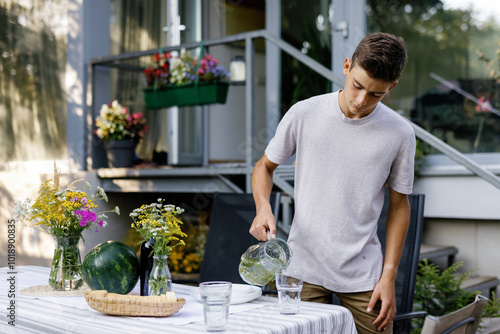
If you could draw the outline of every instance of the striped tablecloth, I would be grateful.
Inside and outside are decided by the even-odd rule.
[[[201,304],[188,295],[185,288],[179,288],[176,292],[178,296],[186,299],[186,304],[176,315],[160,318],[110,316],[97,312],[88,306],[83,296],[71,297],[24,296],[20,291],[31,286],[47,284],[49,268],[33,266],[21,266],[10,270],[6,267],[0,268],[0,333],[89,333],[93,334],[104,333],[205,333]],[[306,334],[329,333],[357,333],[351,313],[346,309],[339,306],[305,302],[301,302],[301,313],[294,315],[283,315],[279,314],[277,298],[262,296],[252,302],[238,305],[231,305],[226,333],[302,333]],[[15,326],[8,325],[14,314]],[[11,305],[16,306],[13,313]],[[132,293],[138,293],[136,288]],[[10,284],[15,281],[14,287]]]

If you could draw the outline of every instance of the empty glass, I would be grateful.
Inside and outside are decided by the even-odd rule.
[[[301,279],[293,277],[280,273],[276,273],[276,287],[278,291],[279,309],[281,314],[295,314],[300,312],[301,290],[302,290],[303,282]]]
[[[212,282],[205,282],[200,284],[200,291],[204,314],[204,321],[206,330],[210,332],[217,331],[225,331],[227,324],[228,313],[232,290],[232,283],[219,281],[214,281]]]

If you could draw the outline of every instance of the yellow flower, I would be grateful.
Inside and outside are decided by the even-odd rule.
[[[103,227],[105,223],[101,218],[103,213],[95,214],[97,218],[96,221],[92,221],[88,218],[84,219],[82,212],[89,211],[97,206],[96,199],[108,199],[102,189],[97,192],[97,195],[88,196],[86,192],[82,191],[74,190],[73,184],[79,181],[72,182],[66,189],[59,189],[59,174],[55,168],[54,181],[48,180],[41,185],[38,196],[35,200],[17,201],[14,212],[14,218],[25,223],[30,223],[31,226],[48,233],[52,235],[60,235],[70,234],[77,235],[82,233],[86,229],[97,230],[101,220]],[[115,209],[111,212],[117,212]],[[79,216],[78,210],[81,211]]]
[[[130,215],[133,221],[131,227],[136,229],[141,235],[145,241],[154,240],[154,254],[159,255],[170,255],[174,247],[184,245],[184,241],[179,238],[188,236],[179,228],[182,222],[176,215],[181,214],[184,210],[169,204],[163,204],[164,199],[158,199],[158,203],[153,203],[146,205],[141,205],[139,209],[134,209]]]

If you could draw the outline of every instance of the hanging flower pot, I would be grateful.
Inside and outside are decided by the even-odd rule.
[[[203,45],[200,49],[200,57],[196,58],[192,57],[188,52],[183,51],[179,57],[172,58],[169,53],[160,54],[156,53],[153,59],[156,63],[156,67],[144,69],[146,86],[143,90],[146,107],[151,109],[164,108],[175,106],[204,105],[218,103],[224,104],[226,102],[229,84],[228,82],[229,74],[223,67],[218,65],[218,60],[208,54],[201,59]]]
[[[165,108],[175,106],[179,106],[202,105],[218,103],[222,104],[226,103],[229,84],[225,82],[202,82],[197,84],[191,84],[180,86],[176,86],[160,89],[143,89],[146,107],[150,109]]]

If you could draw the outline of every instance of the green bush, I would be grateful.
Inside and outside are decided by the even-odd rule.
[[[475,295],[480,293],[480,291],[468,291],[461,288],[462,282],[466,281],[475,270],[473,270],[461,275],[456,274],[457,269],[463,266],[463,262],[458,262],[443,271],[435,264],[424,260],[419,263],[419,269],[415,287],[414,306],[414,311],[425,311],[430,315],[439,316],[453,312],[469,304],[474,301]],[[500,299],[497,299],[493,292],[483,312],[483,318],[488,317],[500,317]],[[425,318],[415,319],[412,323],[412,333],[420,333]]]
[[[440,316],[457,310],[465,306],[474,301],[475,295],[480,292],[474,291],[466,291],[460,287],[463,281],[467,280],[473,271],[471,271],[459,276],[454,274],[464,263],[459,261],[443,271],[435,264],[425,260],[419,263],[419,273],[417,277],[415,289],[414,310],[425,311],[431,315]]]
[[[496,317],[500,317],[500,298],[498,299],[497,300],[495,292],[492,292],[487,304],[484,309],[482,317],[491,317],[489,318]]]

